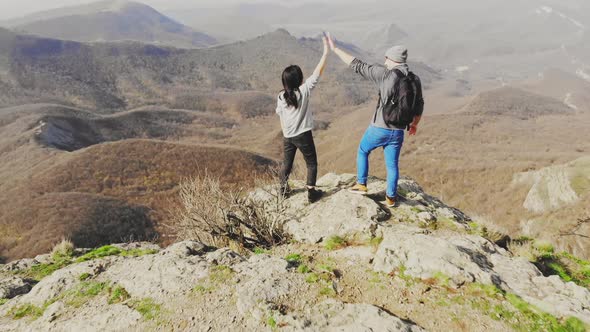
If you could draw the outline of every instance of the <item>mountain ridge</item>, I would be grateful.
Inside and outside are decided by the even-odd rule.
[[[131,40],[166,45],[191,48],[208,47],[217,43],[215,39],[203,33],[195,31],[188,27],[160,13],[150,6],[137,2],[114,0],[109,0],[100,2],[57,9],[30,15],[15,21],[3,24],[17,30],[45,37],[86,42]]]

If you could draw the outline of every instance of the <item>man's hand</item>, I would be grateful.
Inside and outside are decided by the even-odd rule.
[[[331,32],[327,32],[326,35],[326,37],[328,41],[330,50],[333,51],[336,49],[335,42],[333,38],[330,33]]]
[[[411,125],[409,131],[409,135],[411,136],[415,136],[417,133],[417,126],[415,125]]]

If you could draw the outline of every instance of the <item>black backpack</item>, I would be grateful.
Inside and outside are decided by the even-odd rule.
[[[392,96],[388,96],[388,98],[383,105],[383,117],[386,124],[398,127],[408,127],[413,121],[415,114],[417,91],[416,82],[416,77],[411,71],[406,76],[399,69],[393,69],[393,72],[398,76],[394,88],[394,92]]]

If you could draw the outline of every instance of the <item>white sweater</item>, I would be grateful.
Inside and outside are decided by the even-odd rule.
[[[276,112],[280,117],[283,134],[285,138],[291,138],[313,129],[313,115],[309,107],[309,99],[312,91],[319,81],[319,76],[315,75],[311,75],[299,89],[300,94],[296,92],[298,99],[298,108],[288,106],[283,96],[284,92],[280,93],[277,99],[277,105]]]

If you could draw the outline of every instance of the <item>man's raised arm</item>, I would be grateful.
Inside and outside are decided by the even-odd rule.
[[[363,77],[372,81],[376,84],[379,84],[383,77],[385,70],[383,66],[370,65],[361,60],[356,58],[345,51],[337,47],[332,37],[329,32],[327,35],[330,47],[335,54],[346,64]]]

